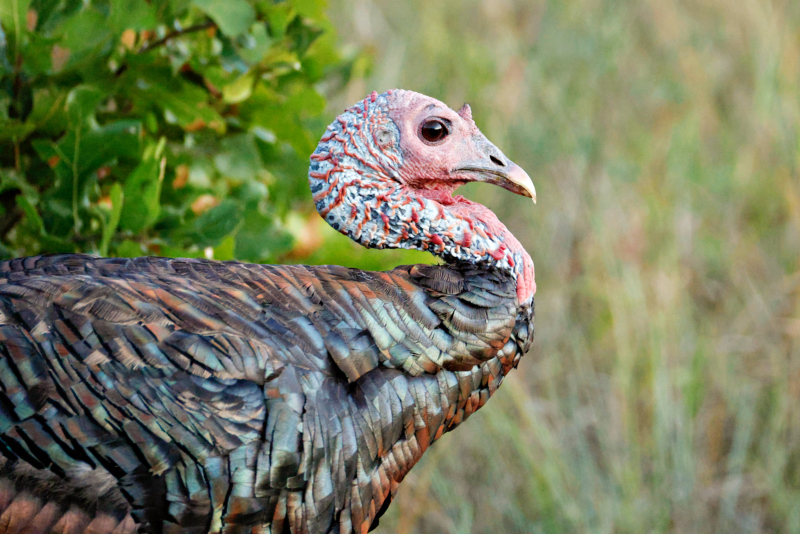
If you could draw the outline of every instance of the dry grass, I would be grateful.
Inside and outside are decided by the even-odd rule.
[[[370,91],[402,86],[436,96],[455,107],[468,100],[483,132],[532,175],[541,199],[536,208],[503,192],[480,188],[481,199],[493,208],[530,251],[537,265],[537,339],[533,349],[485,410],[437,444],[408,477],[378,533],[657,532],[800,532],[800,122],[800,3],[787,0],[524,1],[333,0],[330,11],[345,42],[369,50],[375,60],[364,81],[352,84],[336,104],[342,108]]]

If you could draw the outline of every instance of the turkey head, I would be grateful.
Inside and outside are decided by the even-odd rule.
[[[517,280],[517,292],[520,303],[529,302],[535,292],[533,263],[523,247],[488,208],[452,193],[461,185],[476,181],[496,184],[514,193],[536,199],[535,187],[525,171],[512,162],[480,132],[472,118],[470,107],[466,104],[457,112],[435,99],[411,91],[393,90],[379,95],[375,93],[344,112],[329,127],[311,158],[310,183],[318,211],[333,228],[369,248],[400,248],[426,250],[448,261],[488,265],[512,273]]]

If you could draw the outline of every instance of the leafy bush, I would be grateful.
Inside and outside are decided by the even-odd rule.
[[[292,248],[292,237],[279,222],[306,195],[308,158],[326,124],[325,101],[316,86],[346,77],[347,66],[338,56],[323,0],[270,1],[217,0],[0,0],[0,255],[7,257],[44,252],[84,252],[122,256],[160,255],[194,257],[213,252],[214,258],[264,262],[280,256]]]

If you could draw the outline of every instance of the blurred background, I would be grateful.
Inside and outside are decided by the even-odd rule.
[[[243,0],[0,0],[0,252],[5,257],[63,250],[123,256],[154,254],[266,262],[334,263],[371,269],[433,259],[424,254],[363,250],[319,222],[307,192],[307,161],[325,127],[339,111],[371,92],[398,87],[426,93],[456,108],[467,101],[482,132],[534,178],[539,205],[492,187],[468,186],[459,191],[490,206],[528,249],[537,266],[537,336],[533,348],[484,410],[432,448],[406,479],[377,533],[708,533],[800,532],[800,3],[784,0],[468,0],[464,1],[332,0],[247,1]]]

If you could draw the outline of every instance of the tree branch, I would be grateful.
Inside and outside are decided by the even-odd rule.
[[[216,27],[216,25],[213,21],[209,20],[203,23],[191,26],[181,30],[175,30],[169,33],[162,38],[146,45],[139,49],[137,53],[140,54],[148,52],[158,47],[162,46],[172,39],[186,34],[204,30],[212,27]]]

